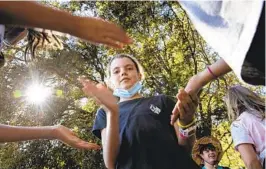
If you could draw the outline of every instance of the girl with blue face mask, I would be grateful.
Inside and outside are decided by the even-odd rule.
[[[95,85],[88,80],[81,80],[84,87],[83,91],[94,98],[102,107],[97,112],[92,133],[102,140],[103,152],[103,156],[105,164],[108,169],[181,169],[196,169],[198,167],[190,157],[189,154],[195,139],[195,118],[194,116],[197,104],[197,96],[191,96],[182,89],[176,97],[181,100],[177,106],[175,101],[168,96],[164,95],[151,96],[146,98],[142,96],[140,92],[144,78],[143,69],[135,58],[125,54],[121,54],[113,57],[108,66],[108,76],[109,84],[113,91],[112,92],[104,86],[100,84]],[[179,113],[179,119],[172,126],[171,121],[172,110],[175,108]]]

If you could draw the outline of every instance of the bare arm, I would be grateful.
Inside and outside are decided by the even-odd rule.
[[[190,79],[185,88],[186,91],[190,91],[196,93],[198,93],[200,89],[208,83],[215,79],[215,77],[210,73],[208,69],[206,69],[201,72],[200,72],[192,77]],[[209,67],[215,76],[218,77],[223,75],[231,71],[231,69],[223,59],[220,59],[211,65]]]
[[[78,138],[72,131],[65,127],[60,125],[53,126],[37,127],[26,127],[14,126],[4,125],[0,124],[0,142],[9,142],[22,141],[38,139],[57,139],[66,144],[72,147],[82,149],[92,149],[96,150],[100,149],[100,146],[96,144],[90,143],[89,143]]]
[[[96,100],[98,104],[102,105],[102,106],[106,113],[107,119],[107,123],[106,128],[101,131],[102,142],[103,146],[103,156],[105,164],[108,169],[113,169],[115,168],[116,160],[119,150],[120,145],[119,134],[119,108],[117,103],[117,99],[113,96],[113,93],[102,84],[98,84],[96,85],[90,81],[85,79],[81,79],[80,82],[81,82],[83,86],[83,90],[87,95],[92,96]]]
[[[257,157],[257,155],[252,145],[253,144],[240,144],[238,147],[238,151],[240,152],[242,160],[243,160],[247,168],[248,169],[262,169],[262,166],[260,162]]]
[[[120,141],[119,140],[119,132],[118,117],[118,113],[114,114],[114,113],[110,114],[107,114],[107,127],[101,131],[102,142],[103,148],[103,156],[105,164],[105,166],[109,169],[114,169],[115,167],[116,160],[119,150]]]
[[[55,137],[53,135],[53,130],[55,130],[55,127],[53,126],[41,127],[24,127],[14,126],[4,125],[0,124],[0,142],[10,142],[21,141],[37,139],[55,139]]]
[[[182,138],[179,134],[179,128],[177,124],[175,123],[174,125],[176,133],[178,140],[178,144],[185,147],[185,148],[188,153],[192,153],[191,152],[196,139],[196,137],[197,136],[193,135],[190,137],[186,138]]]
[[[70,13],[44,6],[35,2],[23,1],[0,1],[0,24],[11,24],[29,27],[34,27],[48,29],[70,34],[89,41],[96,43],[101,43],[113,47],[119,48],[123,47],[123,45],[132,43],[132,41],[121,28],[112,23],[103,20],[98,18],[90,17],[80,17],[71,15]]]
[[[31,27],[35,27],[47,29],[56,30],[62,32],[70,32],[73,30],[69,30],[68,24],[75,24],[77,23],[73,23],[73,18],[76,18],[75,17],[66,12],[61,11],[50,8],[39,4],[35,2],[25,2],[21,1],[19,2],[17,1],[13,2],[5,1],[1,1],[0,4],[0,10],[2,15],[0,19],[1,24],[11,24]],[[60,27],[57,25],[61,25]]]

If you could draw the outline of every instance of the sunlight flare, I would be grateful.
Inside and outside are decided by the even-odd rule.
[[[31,85],[27,88],[26,92],[26,96],[27,100],[28,101],[34,104],[41,104],[45,102],[47,98],[51,95],[51,90],[48,88],[42,85],[42,84],[35,83]]]

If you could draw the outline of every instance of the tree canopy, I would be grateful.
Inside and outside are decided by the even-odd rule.
[[[96,142],[100,144],[99,140],[91,134],[91,130],[97,109],[99,108],[93,100],[85,96],[77,82],[78,76],[84,76],[96,82],[106,82],[106,66],[110,57],[115,54],[122,53],[130,54],[136,57],[145,69],[145,77],[143,95],[148,96],[163,93],[174,97],[180,88],[184,88],[190,77],[203,70],[208,65],[220,58],[206,43],[194,28],[187,15],[177,2],[167,1],[133,1],[129,2],[123,1],[73,1],[59,2],[44,1],[45,4],[68,11],[76,15],[101,17],[122,26],[131,36],[134,40],[134,44],[126,47],[122,50],[116,50],[100,46],[96,46],[84,41],[69,36],[58,37],[59,42],[47,44],[37,46],[35,57],[30,57],[31,53],[24,53],[26,46],[27,40],[8,48],[4,52],[5,56],[10,56],[10,61],[0,71],[1,82],[0,87],[1,92],[0,113],[0,120],[2,124],[35,126],[62,124],[74,130],[81,138],[91,142]],[[85,168],[96,169],[104,168],[102,153],[98,151],[89,151],[73,149],[56,141],[38,140],[13,143],[1,144],[0,155],[0,169],[81,169]],[[223,98],[228,87],[239,83],[233,72],[210,83],[205,87],[200,97],[200,102],[197,113],[198,126],[197,137],[213,135],[221,141],[225,153],[220,164],[235,169],[243,168],[244,166],[239,154],[234,150],[229,128],[230,126]],[[52,89],[52,95],[48,97],[44,103],[40,105],[33,104],[26,99],[25,92],[33,81],[38,81]],[[252,89],[265,96],[265,89],[257,87]]]

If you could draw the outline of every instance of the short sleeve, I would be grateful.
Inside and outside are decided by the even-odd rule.
[[[106,114],[105,112],[102,108],[98,110],[96,114],[96,116],[93,127],[92,132],[94,135],[100,139],[101,139],[101,130],[105,128],[106,128]]]
[[[175,103],[174,98],[166,95],[163,95],[163,101],[165,108],[165,112],[169,113],[170,116],[172,114],[172,110],[174,109],[176,102]]]
[[[231,133],[233,140],[236,151],[237,149],[238,151],[237,147],[241,144],[247,143],[250,144],[254,144],[254,143],[247,129],[241,122],[242,121],[236,121],[232,123],[231,128]]]

